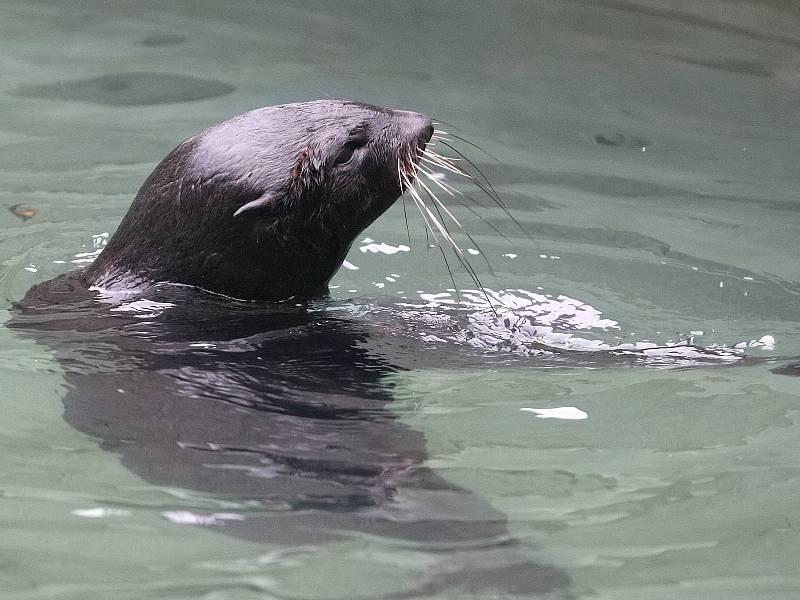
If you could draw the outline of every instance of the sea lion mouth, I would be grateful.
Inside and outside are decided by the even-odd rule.
[[[421,172],[424,173],[426,169],[420,165],[428,151],[428,145],[431,141],[435,133],[435,131],[432,125],[426,125],[410,143],[398,154],[398,170],[400,189],[401,194],[406,193],[418,183]]]

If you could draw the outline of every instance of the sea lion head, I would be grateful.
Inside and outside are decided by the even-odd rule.
[[[339,100],[323,100],[258,109],[235,117],[192,136],[168,154],[145,181],[113,238],[84,276],[87,283],[104,287],[129,287],[161,282],[183,283],[239,298],[275,300],[310,297],[324,293],[331,277],[340,266],[354,238],[391,205],[413,179],[418,158],[433,134],[432,121],[422,114]]]

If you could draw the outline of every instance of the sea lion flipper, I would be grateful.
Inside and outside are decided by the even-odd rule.
[[[268,204],[273,201],[275,195],[270,192],[266,192],[256,199],[243,205],[236,210],[233,215],[235,217],[249,210],[250,210],[266,206]]]

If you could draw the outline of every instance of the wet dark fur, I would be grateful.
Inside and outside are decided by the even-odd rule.
[[[271,300],[322,295],[327,291],[327,283],[341,265],[354,238],[390,206],[401,194],[397,159],[403,163],[431,138],[431,121],[422,115],[350,102],[320,101],[259,109],[233,118],[198,134],[174,149],[148,177],[106,249],[82,276],[88,284],[128,288],[158,281],[185,283],[237,298]],[[264,197],[263,204],[234,217],[237,208]],[[337,159],[346,158],[352,150],[352,158],[344,164],[337,164]]]
[[[427,368],[439,360],[453,368],[453,357],[429,355],[412,341],[317,306],[238,302],[186,287],[153,282],[173,281],[245,298],[305,297],[322,294],[355,235],[398,198],[397,165],[400,153],[424,139],[429,120],[352,103],[328,102],[262,110],[269,123],[252,131],[258,110],[196,135],[168,155],[147,180],[107,248],[91,268],[34,286],[17,308],[11,327],[48,345],[63,364],[67,386],[64,417],[74,428],[93,436],[136,474],[157,485],[185,488],[238,503],[245,518],[218,526],[221,531],[254,541],[291,544],[314,543],[362,532],[415,541],[414,546],[443,556],[440,565],[411,585],[407,597],[421,597],[451,586],[531,596],[549,593],[564,595],[569,579],[560,570],[535,563],[508,532],[505,517],[479,498],[451,484],[423,465],[428,455],[423,436],[402,423],[387,405],[392,399],[391,373],[412,367],[422,357]],[[120,312],[87,288],[89,284],[141,289],[137,298],[172,303],[173,307],[149,316]],[[334,166],[347,138],[368,131],[352,169]],[[233,216],[239,208],[267,193],[269,202]]]

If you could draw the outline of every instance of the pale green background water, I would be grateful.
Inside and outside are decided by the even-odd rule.
[[[800,357],[800,198],[800,9],[795,1],[718,1],[344,2],[194,2],[66,3],[0,1],[0,204],[35,206],[41,213],[26,223],[5,209],[0,214],[0,288],[5,309],[33,284],[70,269],[76,253],[91,251],[91,235],[113,230],[149,169],[180,139],[226,117],[257,106],[321,97],[343,97],[423,111],[455,125],[501,160],[502,168],[477,155],[533,239],[524,238],[496,210],[484,213],[506,238],[468,214],[463,215],[495,271],[475,262],[487,287],[534,290],[581,299],[619,323],[623,339],[668,341],[702,330],[698,344],[728,344],[774,336],[775,349],[751,351],[758,358]],[[512,533],[536,546],[537,557],[568,572],[575,596],[621,599],[800,598],[800,379],[770,373],[770,364],[671,371],[644,368],[539,370],[516,365],[473,373],[423,369],[397,376],[397,411],[427,437],[432,466],[447,478],[483,496],[508,515]],[[0,328],[0,599],[211,598],[370,598],[410,588],[422,558],[392,540],[366,538],[320,547],[284,548],[245,543],[214,531],[169,523],[162,511],[226,509],[187,491],[153,487],[61,420],[61,368],[44,348]],[[412,252],[387,255],[352,252],[357,271],[343,271],[336,280],[338,297],[393,297],[418,290],[441,291],[452,285],[437,253],[428,253],[421,223],[412,219]],[[69,81],[132,71],[219,80],[237,88],[230,94],[193,101],[126,106],[68,99]],[[402,209],[398,205],[369,230],[369,237],[392,244],[408,243]],[[577,406],[590,415],[583,421],[541,420],[521,407]],[[190,94],[187,84],[166,78],[147,94]],[[100,507],[119,511],[101,518],[80,517],[72,511]]]

